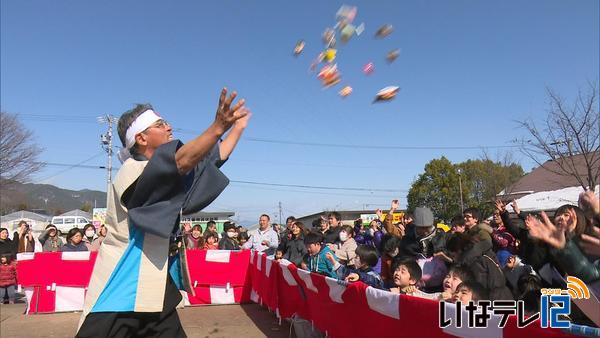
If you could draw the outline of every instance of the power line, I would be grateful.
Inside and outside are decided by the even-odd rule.
[[[248,184],[256,185],[273,186],[283,187],[304,188],[314,189],[331,190],[338,190],[357,191],[361,191],[374,192],[372,191],[381,192],[407,192],[406,190],[396,189],[374,189],[366,188],[344,187],[338,187],[318,186],[304,185],[288,184],[268,183],[262,182],[246,181],[232,180],[229,182]]]
[[[360,149],[403,150],[467,150],[490,149],[505,149],[518,148],[520,145],[486,145],[464,146],[409,146],[387,145],[370,145],[348,144],[325,143],[292,141],[284,140],[268,139],[252,137],[244,137],[244,140],[251,142],[291,145],[304,146],[337,148]],[[17,114],[31,120],[35,120],[39,121],[52,122],[95,123],[90,117],[86,116],[49,115],[31,114]],[[201,132],[194,130],[173,127],[173,131],[185,134],[197,135]]]

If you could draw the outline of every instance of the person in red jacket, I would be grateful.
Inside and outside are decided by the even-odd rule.
[[[0,258],[0,303],[4,303],[4,299],[8,297],[9,304],[14,304],[15,300],[15,294],[17,285],[17,281],[16,262],[12,262],[12,257],[9,255],[2,255]]]

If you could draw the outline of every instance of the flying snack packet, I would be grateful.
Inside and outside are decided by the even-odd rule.
[[[294,50],[294,56],[297,56],[301,54],[304,49],[305,45],[305,41],[303,40],[299,40],[296,44]]]
[[[322,35],[322,40],[325,45],[329,48],[334,47],[336,42],[335,37],[335,30],[334,30],[331,28],[326,28]]]
[[[360,36],[364,30],[365,29],[365,25],[366,24],[362,23],[360,25],[356,27],[355,31],[357,36]]]
[[[377,93],[373,103],[381,101],[387,101],[392,100],[396,96],[400,89],[398,86],[389,86],[382,89]]]
[[[330,63],[334,61],[336,57],[337,51],[338,50],[330,48],[323,52],[323,60],[328,62]]]
[[[344,98],[348,96],[352,93],[353,89],[351,88],[353,87],[347,86],[343,87],[338,93],[342,98]]]
[[[399,55],[400,53],[400,49],[396,49],[389,52],[388,53],[386,57],[387,62],[389,63],[393,63]]]
[[[391,34],[393,30],[393,26],[389,24],[386,24],[384,25],[378,29],[375,35],[376,38],[384,38]]]
[[[364,65],[362,70],[365,75],[371,75],[373,73],[374,69],[374,64],[371,62],[368,63]]]
[[[353,6],[346,5],[342,5],[339,9],[336,14],[336,21],[341,22],[345,22],[343,23],[348,24],[352,23],[356,16],[357,12],[357,7]]]
[[[349,41],[356,31],[356,29],[354,25],[348,24],[340,31],[340,38],[343,43],[347,43]]]
[[[337,64],[327,64],[319,71],[318,78],[321,80],[323,87],[328,88],[340,82],[340,74],[337,68]]]

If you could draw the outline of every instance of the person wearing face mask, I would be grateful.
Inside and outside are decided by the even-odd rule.
[[[218,247],[219,250],[241,250],[237,239],[238,234],[235,225],[230,222],[225,222],[224,227],[224,231],[225,235],[220,241]]]
[[[383,252],[381,256],[381,269],[380,274],[383,281],[386,282],[391,281],[393,277],[393,271],[392,266],[395,257],[397,257],[400,250],[399,248],[401,240],[396,237],[391,237],[385,241],[382,246]]]
[[[43,248],[43,252],[56,252],[61,250],[61,248],[64,244],[62,239],[57,233],[57,228],[52,224],[48,224],[45,229],[44,233],[41,234],[38,238]]]
[[[348,265],[352,265],[356,252],[357,244],[353,237],[354,232],[351,226],[347,225],[343,225],[339,233],[339,244],[327,244],[333,252],[338,259],[341,264]]]
[[[82,242],[85,243],[85,244],[88,249],[88,251],[98,251],[98,250],[100,243],[98,235],[97,237],[95,226],[89,223],[84,226],[83,231],[84,236],[83,237]]]

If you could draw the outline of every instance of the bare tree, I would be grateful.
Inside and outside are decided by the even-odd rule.
[[[18,119],[17,115],[5,112],[0,112],[0,188],[5,188],[15,181],[19,182],[23,182],[27,181],[30,175],[38,171],[43,167],[43,163],[38,161],[38,157],[42,150],[34,142],[33,137],[33,133],[24,126]]]
[[[521,148],[524,154],[533,160],[539,165],[556,174],[574,177],[583,188],[594,189],[600,180],[600,130],[598,104],[598,88],[596,83],[589,83],[586,90],[580,89],[573,104],[568,103],[552,89],[546,89],[550,101],[548,115],[544,125],[538,127],[532,120],[516,121],[533,136],[532,140],[520,140]],[[544,165],[548,159],[552,160],[555,166]],[[583,161],[579,161],[582,156]]]

